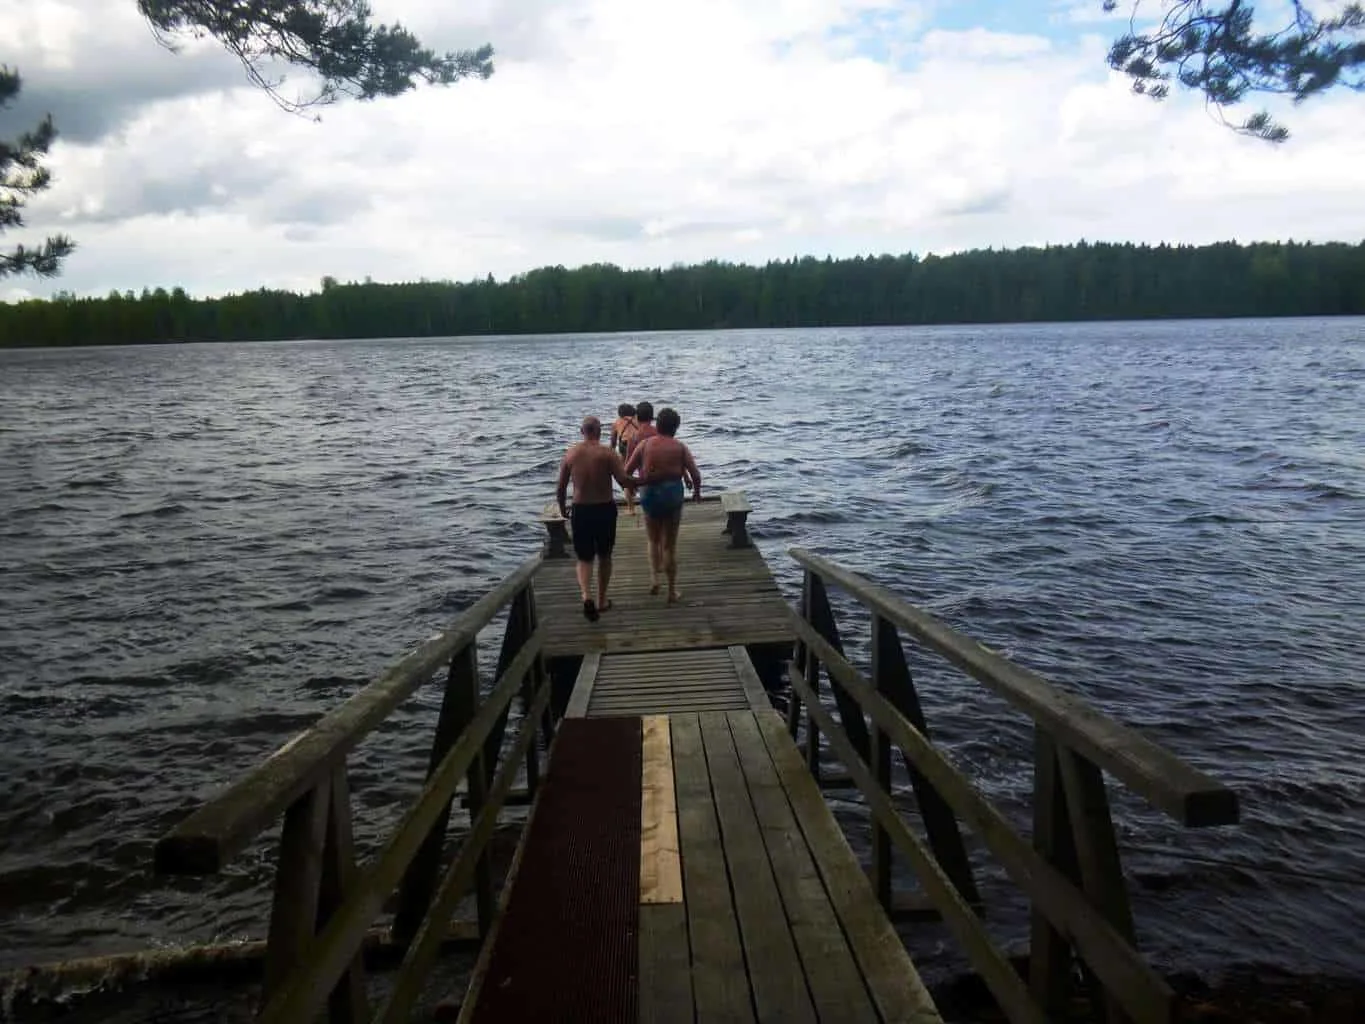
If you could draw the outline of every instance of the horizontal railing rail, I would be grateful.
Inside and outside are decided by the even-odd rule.
[[[1158,1024],[1174,1018],[1174,991],[1136,949],[1131,907],[1119,857],[1103,769],[1158,808],[1186,826],[1226,825],[1238,821],[1237,795],[1160,746],[906,602],[887,589],[820,556],[795,548],[791,553],[804,570],[800,613],[793,616],[798,638],[787,727],[796,739],[804,705],[807,763],[818,779],[822,733],[867,801],[873,820],[873,884],[887,909],[892,905],[890,862],[893,846],[907,858],[925,891],[1012,1022],[1040,1022],[1060,1013],[1069,998],[1074,953],[1087,981],[1092,1001],[1104,1018]],[[1034,827],[1032,841],[1023,837],[932,742],[902,645],[901,631],[983,683],[1034,719]],[[980,900],[958,822],[967,824],[1032,902],[1032,934],[1028,978],[1024,979],[992,941],[979,919]],[[872,620],[870,677],[847,661],[826,586],[834,584],[869,610]],[[899,748],[926,828],[924,841],[908,827],[891,798],[891,745]],[[820,703],[821,669],[828,677],[839,719]]]
[[[539,555],[522,565],[435,636],[190,815],[156,843],[155,866],[162,874],[216,873],[277,818],[283,817],[265,958],[261,1019],[275,1021],[312,1020],[325,1011],[330,1021],[406,1020],[443,942],[448,939],[455,905],[474,887],[480,937],[487,935],[495,911],[488,845],[517,776],[524,766],[528,792],[533,796],[541,773],[537,737],[552,742],[551,678],[544,664],[533,582]],[[449,669],[424,786],[375,857],[362,867],[355,862],[346,755],[446,662]],[[362,952],[385,905],[396,896],[390,937],[404,952],[403,960],[382,1007],[372,1019],[363,973]],[[506,607],[508,614],[493,684],[481,700],[477,647],[479,633]],[[453,801],[463,779],[471,823],[451,863],[442,870],[443,848]],[[523,712],[519,729],[499,764],[512,703],[520,695]]]

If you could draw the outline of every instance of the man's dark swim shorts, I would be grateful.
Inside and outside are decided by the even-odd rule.
[[[616,540],[617,520],[617,505],[615,501],[596,504],[575,504],[572,508],[571,527],[573,547],[578,561],[592,561],[595,557],[610,558]]]

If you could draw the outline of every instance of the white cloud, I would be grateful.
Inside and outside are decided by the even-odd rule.
[[[486,0],[453,6],[426,0],[376,0],[382,20],[402,19],[438,49],[493,42],[501,52],[493,79],[374,103],[330,107],[320,125],[282,113],[262,94],[236,87],[241,71],[223,54],[199,55],[228,79],[182,81],[182,95],[157,93],[98,143],[62,146],[51,160],[59,183],[32,208],[32,227],[68,231],[81,243],[63,278],[24,289],[85,291],[181,285],[198,294],[274,285],[311,289],[324,274],[385,280],[505,275],[545,264],[606,260],[638,266],[716,258],[759,260],[808,252],[931,251],[1091,239],[1196,241],[1286,237],[1359,239],[1365,235],[1365,143],[1358,134],[1359,97],[1332,96],[1289,112],[1296,139],[1279,150],[1229,133],[1188,96],[1158,106],[1135,96],[1104,65],[1107,35],[1070,39],[976,29],[954,32],[932,28],[932,7],[879,0]],[[138,19],[124,16],[134,0],[109,0],[104,50],[141,54],[148,66],[188,59],[161,52]],[[31,33],[47,33],[54,54],[72,38],[74,68],[94,57],[93,42],[61,28],[72,4],[30,0]]]

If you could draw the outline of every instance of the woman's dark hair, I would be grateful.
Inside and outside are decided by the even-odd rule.
[[[666,407],[659,412],[656,423],[658,431],[665,436],[674,437],[680,424],[680,415],[670,407]]]
[[[638,402],[635,410],[637,418],[642,422],[649,422],[655,419],[653,405],[648,401]]]
[[[618,416],[623,418],[636,416],[636,407],[628,403],[623,403],[618,406]]]

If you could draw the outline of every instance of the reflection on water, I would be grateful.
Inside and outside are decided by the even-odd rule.
[[[1149,852],[1165,844],[1276,867],[1365,877],[1365,713],[1360,622],[1365,608],[1365,320],[1300,320],[197,346],[0,353],[0,906],[7,938],[0,964],[259,932],[270,865],[262,845],[219,879],[162,881],[149,876],[151,843],[194,804],[457,613],[540,543],[534,515],[551,494],[556,463],[582,415],[643,398],[676,406],[711,487],[744,486],[753,498],[755,535],[789,595],[798,582],[785,548],[798,543],[855,567],[1138,727],[1240,791],[1242,827],[1187,834],[1120,798],[1126,856],[1144,948],[1184,967],[1261,957],[1290,966],[1348,969],[1365,957],[1358,921],[1365,889],[1255,873]],[[1030,733],[1024,720],[972,682],[911,654],[934,735],[1012,817],[1026,823]],[[370,845],[420,779],[436,705],[427,691],[386,724],[354,758],[360,840]],[[994,873],[985,880],[992,927],[1008,941],[1025,935],[1017,899]],[[909,932],[927,964],[938,962],[942,932]],[[837,805],[855,839],[867,831],[856,804]],[[859,619],[839,605],[856,650]]]

